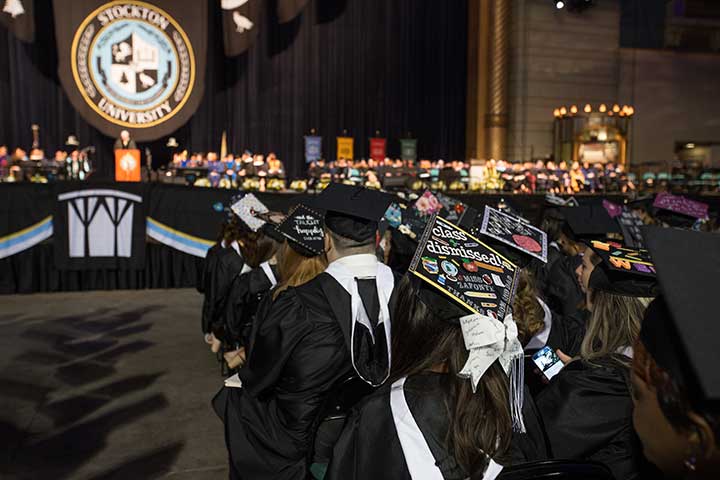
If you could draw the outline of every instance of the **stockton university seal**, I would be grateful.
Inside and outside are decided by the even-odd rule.
[[[192,46],[186,34],[180,26],[169,14],[153,5],[144,2],[129,0],[108,2],[87,16],[75,33],[71,50],[71,67],[74,80],[84,99],[95,112],[108,121],[121,126],[139,129],[156,126],[168,120],[180,111],[192,93],[196,72],[195,57]]]

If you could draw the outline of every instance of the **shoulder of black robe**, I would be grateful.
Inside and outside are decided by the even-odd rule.
[[[217,269],[221,255],[225,249],[220,244],[216,244],[209,251],[203,263],[203,270],[202,279],[204,296],[202,310],[202,316],[201,321],[203,333],[209,333],[211,329],[212,318],[216,300],[215,295]]]
[[[609,358],[596,360],[591,365],[581,361],[572,362],[553,378],[548,386],[537,396],[536,401],[547,435],[552,455],[556,458],[579,459],[600,461],[608,466],[618,480],[636,478],[641,457],[641,452],[632,428],[632,404],[628,384],[628,370]]]
[[[568,315],[576,312],[579,304],[583,301],[584,295],[581,289],[576,276],[575,271],[578,265],[578,257],[568,257],[566,256],[559,259],[553,264],[548,273],[545,295],[551,309],[563,315]]]
[[[553,312],[552,324],[548,340],[546,344],[554,350],[560,349],[569,356],[573,357],[579,354],[581,345],[587,328],[587,323],[590,314],[588,310],[584,309],[579,309],[574,314],[562,316]]]
[[[251,326],[262,298],[273,286],[262,267],[259,267],[236,276],[229,291],[228,300],[225,305],[224,320],[227,337],[226,340],[234,342],[240,345],[245,345],[244,338],[248,337]]]
[[[383,479],[411,479],[396,429],[390,402],[391,384],[386,384],[360,403],[349,418],[335,448],[333,458],[328,470],[326,480],[347,479],[351,480],[372,478]],[[407,404],[445,480],[464,480],[469,476],[448,451],[446,440],[450,419],[446,406],[444,380],[451,380],[444,375],[429,372],[411,376],[406,379],[403,390]],[[528,394],[523,409],[527,430],[527,434],[513,434],[510,451],[507,456],[511,462],[516,463],[548,459],[547,448],[541,422],[531,398]]]
[[[219,251],[223,248],[218,242],[208,249],[205,258],[201,259],[200,266],[197,271],[196,288],[199,293],[205,293],[208,272],[211,271],[214,266]]]
[[[211,277],[210,282],[210,287],[208,292],[210,304],[210,320],[211,328],[223,327],[223,315],[225,311],[225,304],[228,298],[229,292],[234,280],[240,273],[245,263],[242,257],[232,248],[226,248],[218,253],[217,264]]]

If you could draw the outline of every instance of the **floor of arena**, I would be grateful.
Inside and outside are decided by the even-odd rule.
[[[210,400],[222,384],[218,364],[202,342],[198,317],[203,298],[194,289],[170,290],[106,291],[6,296],[0,297],[0,477],[16,479],[42,478],[95,480],[141,478],[214,479],[227,477],[227,462],[222,425],[210,406]]]

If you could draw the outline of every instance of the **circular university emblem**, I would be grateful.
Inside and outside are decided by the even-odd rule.
[[[196,74],[195,58],[191,43],[180,25],[164,11],[148,3],[130,0],[108,2],[90,14],[81,24],[74,36],[71,54],[71,66],[74,79],[85,101],[103,118],[115,124],[132,128],[145,128],[154,126],[170,119],[181,109],[191,94]]]

